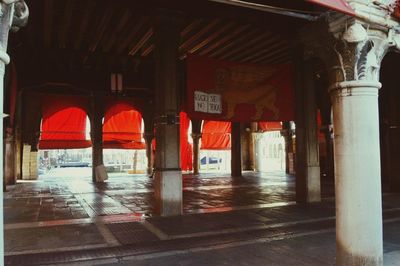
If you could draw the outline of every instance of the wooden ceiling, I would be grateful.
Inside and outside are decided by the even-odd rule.
[[[80,73],[91,74],[98,78],[98,74],[103,74],[115,71],[129,73],[132,79],[145,80],[146,72],[151,71],[154,46],[153,11],[160,7],[177,9],[181,11],[184,24],[181,32],[180,59],[184,60],[189,53],[221,59],[247,63],[266,64],[288,63],[291,59],[290,44],[296,32],[305,22],[297,19],[213,3],[205,0],[178,1],[78,0],[27,0],[30,10],[30,20],[27,27],[13,36],[10,44],[12,53],[21,67],[27,85],[29,79],[36,80],[39,71],[45,72],[48,78],[53,73]],[[307,7],[304,3],[296,3],[296,8]],[[280,1],[268,1],[276,5]]]

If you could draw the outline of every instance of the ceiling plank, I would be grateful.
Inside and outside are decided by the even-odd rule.
[[[119,47],[116,49],[119,54],[123,52],[129,46],[140,31],[144,26],[150,22],[150,18],[148,17],[140,17],[136,23],[134,23],[134,25],[132,29],[125,39],[120,43]]]
[[[263,49],[260,49],[252,54],[240,60],[243,62],[247,62],[255,60],[261,57],[268,56],[268,55],[271,56],[275,55],[277,53],[281,53],[283,50],[286,54],[287,48],[288,50],[287,44],[286,44],[282,42],[275,42]]]
[[[222,46],[231,40],[235,38],[246,30],[247,30],[252,26],[248,25],[243,25],[245,26],[241,26],[236,29],[230,34],[228,34],[220,39],[211,44],[204,49],[200,49],[199,55],[205,55],[210,52],[211,52],[215,49]]]
[[[191,45],[217,25],[220,21],[220,19],[214,19],[203,28],[195,34],[185,41],[180,45],[179,49],[184,51],[185,50]]]
[[[64,14],[61,26],[61,28],[58,33],[59,43],[59,47],[61,48],[65,48],[66,46],[67,39],[69,30],[71,24],[71,20],[73,16],[73,10],[75,2],[74,0],[68,0],[66,1],[66,5],[64,8]]]
[[[113,17],[117,5],[105,5],[105,11],[96,29],[91,45],[90,45],[88,50],[92,52],[96,50],[101,40],[102,39],[107,27],[109,26],[111,18]]]
[[[121,17],[118,22],[117,26],[113,30],[113,32],[108,40],[104,42],[104,44],[102,47],[102,51],[105,52],[109,52],[110,50],[117,41],[118,40],[120,40],[125,37],[124,34],[124,29],[133,24],[129,23],[132,18],[132,14],[130,10],[129,9],[125,9]]]
[[[236,39],[232,40],[224,46],[220,47],[214,51],[210,54],[208,56],[217,58],[223,53],[226,51],[228,51],[233,48],[233,47],[239,43],[245,42],[247,40],[254,37],[259,35],[260,33],[260,31],[256,29],[251,29],[245,33],[240,37]]]
[[[45,47],[49,47],[51,46],[51,42],[53,26],[53,8],[54,0],[45,0],[44,3],[44,29],[43,42]]]
[[[250,47],[244,51],[241,52],[231,57],[231,60],[236,61],[245,61],[249,60],[248,57],[252,58],[255,54],[259,54],[260,51],[271,50],[270,46],[275,47],[277,46],[277,44],[286,46],[286,43],[285,43],[278,38],[274,36],[270,36],[266,38],[261,40]]]
[[[153,28],[151,27],[140,39],[131,49],[128,54],[134,56],[152,36],[154,32]]]
[[[235,24],[236,23],[230,22],[220,28],[214,32],[202,41],[191,48],[187,51],[183,51],[183,53],[180,58],[181,60],[185,58],[188,53],[191,54],[195,53],[197,51],[208,44],[209,43],[217,38],[223,33],[231,29]]]
[[[84,8],[85,12],[84,11],[83,19],[80,26],[78,34],[75,38],[74,47],[75,50],[79,50],[80,49],[83,38],[87,32],[88,27],[89,25],[89,21],[91,20],[93,12],[94,12],[96,4],[95,3],[93,0],[87,0]]]

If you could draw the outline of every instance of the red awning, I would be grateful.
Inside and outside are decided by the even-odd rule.
[[[191,171],[193,168],[192,148],[192,144],[190,142],[189,144],[188,132],[190,124],[190,120],[185,112],[180,112],[180,151],[181,169],[184,171]]]
[[[106,111],[103,127],[103,148],[114,149],[145,149],[145,144],[142,140],[142,118],[141,114],[137,111],[130,105],[126,103],[121,102],[113,105]]]
[[[282,126],[281,122],[258,122],[258,126],[259,130],[264,131],[278,131],[282,130]]]
[[[230,135],[231,131],[231,122],[211,121],[204,121],[202,130],[201,149],[212,150],[226,150],[231,148],[231,139]]]
[[[41,134],[39,144],[39,149],[63,149],[86,148],[91,146],[91,141],[86,139],[86,123],[87,115],[83,107],[85,104],[83,99],[78,97],[64,96],[50,96],[43,99],[42,114],[43,118],[41,128]]]
[[[346,0],[308,0],[306,1],[311,2],[322,6],[339,12],[352,16],[355,16],[355,10],[350,6]]]

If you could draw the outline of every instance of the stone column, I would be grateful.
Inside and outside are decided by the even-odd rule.
[[[155,119],[156,141],[155,170],[155,188],[156,210],[162,216],[180,215],[182,212],[182,174],[180,166],[179,111],[179,64],[179,51],[181,19],[177,13],[167,10],[158,10],[156,18],[155,30],[154,34],[155,40],[155,56],[156,106],[156,115]]]
[[[341,35],[340,45],[335,46],[335,64],[332,69],[330,93],[333,111],[334,155],[335,168],[336,224],[337,265],[383,265],[382,209],[379,125],[378,98],[378,91],[381,86],[379,82],[379,73],[380,63],[390,44],[386,32],[371,29],[367,30],[360,24],[353,22]]]
[[[300,60],[297,66],[297,83],[295,96],[296,96],[296,152],[296,198],[297,202],[319,202],[321,199],[320,174],[319,159],[319,153],[317,125],[317,114],[313,63],[311,60],[306,61]]]
[[[249,167],[251,171],[255,171],[255,159],[256,161],[255,154],[255,135],[257,131],[257,122],[252,122],[250,126],[249,139]]]
[[[281,133],[285,140],[285,166],[286,166],[285,170],[286,174],[292,174],[290,164],[291,164],[291,160],[293,160],[293,134],[291,129],[290,122],[283,122],[283,128],[281,132]]]
[[[147,174],[150,176],[152,176],[153,172],[154,159],[152,146],[152,142],[154,138],[154,134],[152,133],[145,133],[144,137],[145,139],[146,150],[147,164]]]
[[[380,167],[379,128],[378,103],[378,91],[381,83],[369,81],[346,81],[334,85],[331,90],[334,118],[334,149],[336,188],[336,207],[337,259],[339,265],[382,265],[382,217],[381,194]]]
[[[90,114],[91,130],[92,152],[92,182],[103,182],[108,179],[108,175],[105,168],[103,160],[103,138],[102,140],[103,132],[103,125],[102,121],[104,113],[104,107],[102,98],[98,96],[94,96],[91,107]]]
[[[201,132],[202,120],[192,120],[192,134],[191,134],[193,142],[193,174],[197,175],[199,174],[200,166],[200,140],[202,136]]]
[[[22,179],[22,155],[21,157],[22,145],[21,134],[19,129],[17,126],[15,131],[14,152],[14,160],[15,164],[14,165],[14,171],[15,177],[17,180]]]
[[[5,170],[4,168],[5,179],[6,185],[13,185],[16,183],[15,168],[15,163],[14,136],[11,128],[7,128],[6,132],[4,148],[5,148],[5,159],[4,164]]]
[[[232,122],[231,125],[231,173],[232,177],[241,177],[242,175],[242,162],[241,141],[241,127],[239,122]]]
[[[193,173],[194,175],[198,175],[199,174],[200,164],[200,140],[202,136],[202,134],[200,133],[193,133],[191,134],[193,141]]]

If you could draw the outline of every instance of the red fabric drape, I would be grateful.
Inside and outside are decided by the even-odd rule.
[[[230,135],[231,129],[231,122],[211,121],[204,121],[203,125],[201,143],[201,149],[214,150],[225,150],[230,149],[231,145],[231,139]]]
[[[185,112],[180,112],[180,151],[181,165],[181,169],[184,171],[191,171],[193,168],[192,147],[188,140],[188,132],[189,128],[190,120]]]
[[[142,140],[142,118],[141,114],[137,111],[130,105],[126,103],[117,103],[110,107],[110,109],[106,112],[104,120],[103,129],[103,148],[116,149],[145,149],[145,144]]]
[[[277,131],[282,130],[282,126],[281,122],[258,122],[258,126],[259,130],[264,131]]]
[[[346,0],[308,0],[308,1],[325,7],[351,16],[355,16],[355,12],[353,8],[350,6]]]
[[[86,148],[91,146],[90,140],[86,140],[86,121],[87,115],[82,107],[85,105],[84,100],[78,97],[56,96],[50,96],[43,99],[42,111],[43,121],[42,119],[41,133],[39,145],[39,149],[61,149]]]

